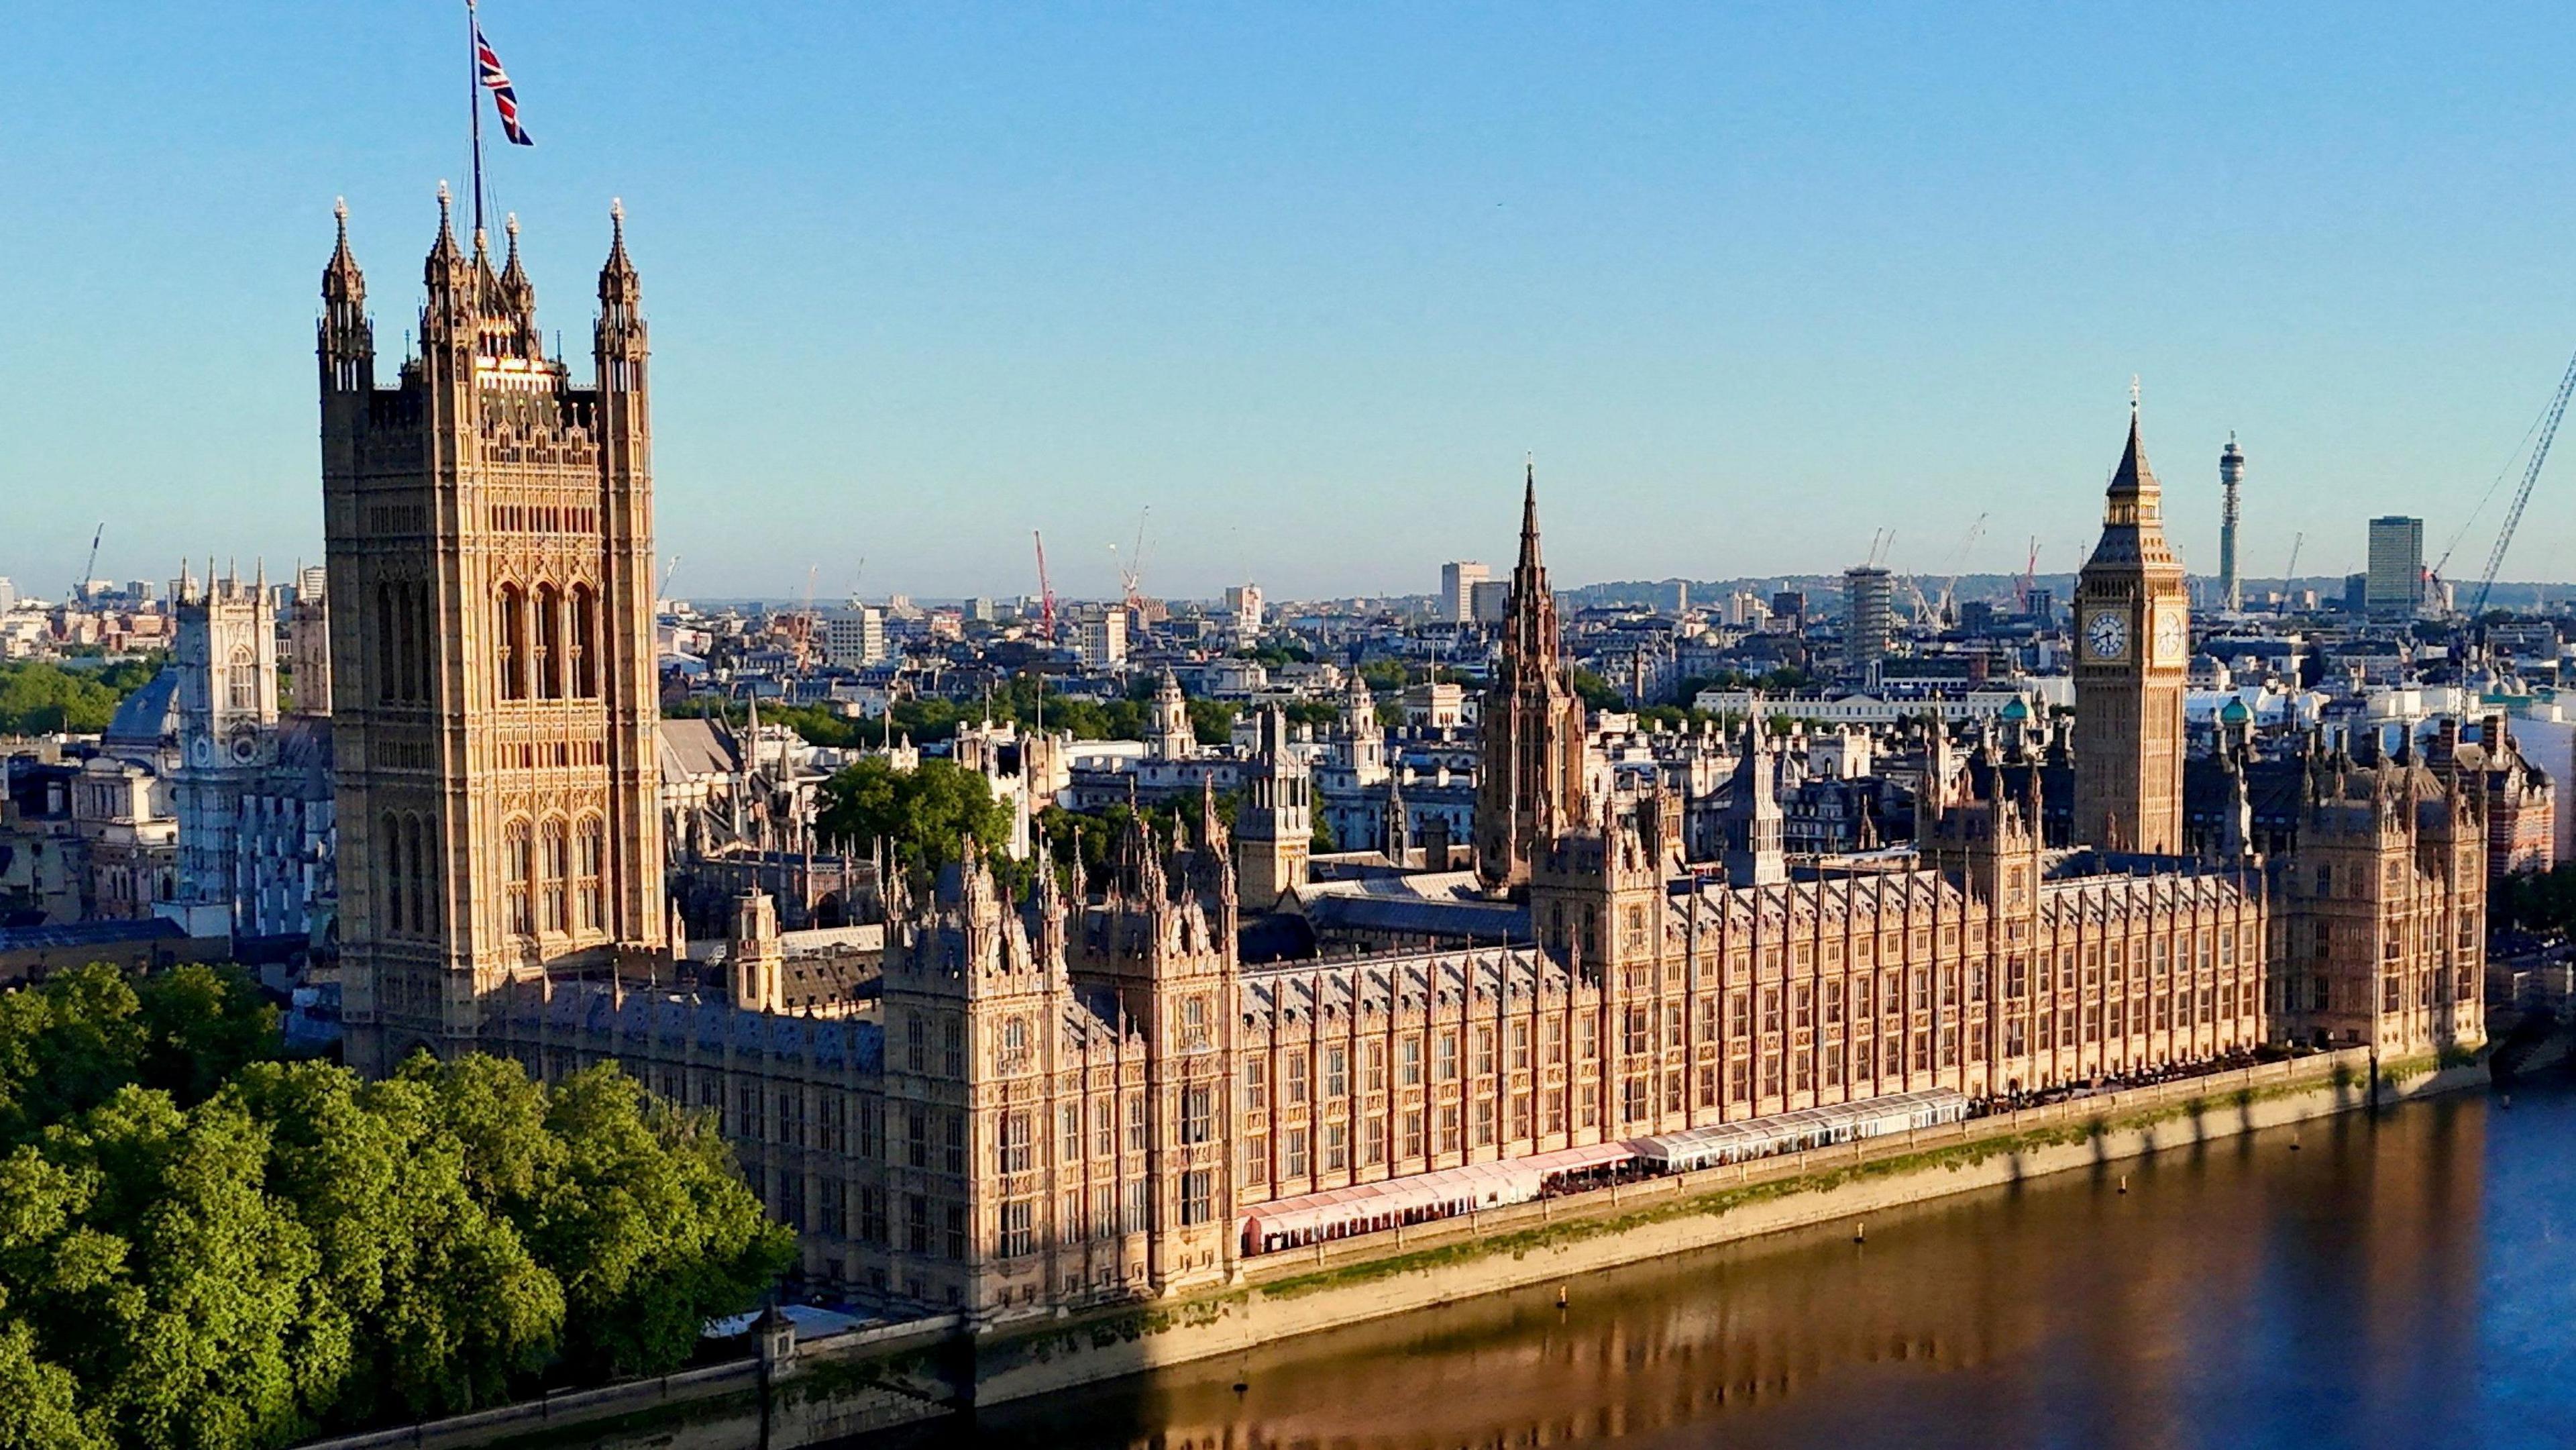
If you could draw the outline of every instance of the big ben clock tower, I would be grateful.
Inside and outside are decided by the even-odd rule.
[[[2120,850],[2173,855],[2182,849],[2183,701],[2189,642],[2188,604],[2182,566],[2168,545],[2161,524],[2161,491],[2144,453],[2133,390],[2131,426],[2124,453],[2108,487],[2101,540],[2081,571],[2076,596],[2074,840]]]

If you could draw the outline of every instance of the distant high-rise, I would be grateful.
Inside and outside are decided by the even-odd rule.
[[[2411,618],[2424,602],[2423,520],[2405,516],[2385,516],[2372,519],[2368,527],[2368,554],[2365,608],[2374,617]]]
[[[1240,637],[1249,638],[1259,633],[1264,626],[1264,601],[1262,592],[1257,584],[1247,584],[1230,587],[1224,593],[1224,608],[1231,618],[1234,631]]]
[[[2240,519],[2240,488],[2245,472],[2244,457],[2232,433],[2218,460],[2223,493],[2220,544],[2220,607],[2229,612],[2239,611],[2242,606],[2238,561],[2238,531]]]
[[[1082,663],[1086,668],[1105,669],[1121,664],[1127,657],[1127,612],[1122,609],[1109,609],[1081,623],[1076,647]]]
[[[1499,625],[1506,620],[1511,587],[1508,580],[1487,579],[1474,583],[1471,593],[1471,617],[1474,622],[1487,625]]]
[[[887,655],[884,611],[874,607],[854,605],[825,611],[822,620],[824,654],[832,665],[845,668],[858,668],[881,663]]]
[[[1887,655],[1891,632],[1893,575],[1888,569],[1874,565],[1861,565],[1845,571],[1844,659],[1848,673],[1864,677]]]
[[[1462,624],[1474,622],[1474,587],[1491,578],[1489,566],[1477,561],[1453,561],[1442,565],[1438,614],[1443,622]]]

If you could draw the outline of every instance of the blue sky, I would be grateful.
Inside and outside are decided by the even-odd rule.
[[[2072,568],[2118,450],[2130,375],[2144,375],[2148,440],[2187,562],[2215,568],[2216,450],[2234,428],[2251,456],[2244,567],[2277,574],[2303,528],[2302,573],[2359,568],[2367,515],[2421,512],[2435,554],[2517,447],[2576,344],[2570,265],[2570,17],[2551,7],[2171,6],[880,6],[489,0],[483,13],[540,146],[492,158],[495,205],[520,213],[545,325],[582,339],[611,196],[624,197],[654,333],[660,541],[684,594],[822,593],[1013,594],[1030,587],[1029,529],[1045,529],[1061,592],[1098,595],[1150,502],[1149,592],[1202,596],[1250,577],[1277,596],[1428,590],[1442,558],[1508,560],[1522,453],[1536,451],[1552,562],[1564,580],[1839,569],[1892,526],[1898,567],[1945,572],[1974,513],[1994,515],[1970,568]],[[464,177],[462,13],[432,0],[21,6],[0,71],[14,102],[0,157],[0,574],[58,591],[107,516],[101,574],[165,578],[180,555],[319,555],[311,322],[334,196],[347,196],[385,352],[410,327],[439,179]],[[2576,578],[2576,453],[2536,496],[2506,576]],[[2475,577],[2502,497],[2471,528],[2451,572]]]

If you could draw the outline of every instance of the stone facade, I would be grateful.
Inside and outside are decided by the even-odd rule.
[[[2188,606],[2183,567],[2167,542],[2161,524],[2161,489],[2145,456],[2134,404],[2126,448],[2107,489],[2103,534],[2079,575],[2076,604],[2075,838],[2153,855],[2183,850],[2184,687],[2190,653]]]
[[[262,573],[252,581],[214,578],[211,567],[202,583],[183,570],[178,595],[175,662],[182,762],[172,779],[179,857],[178,901],[189,908],[213,908],[234,937],[301,937],[317,941],[331,936],[336,908],[335,758],[329,717],[281,713],[274,596]]]
[[[653,754],[642,326],[621,236],[602,275],[596,388],[576,388],[538,348],[525,275],[461,253],[444,222],[431,260],[423,347],[394,390],[375,389],[361,283],[344,241],[325,277],[324,428],[353,1058],[378,1069],[414,1046],[512,1051],[549,1076],[614,1059],[671,1100],[715,1114],[772,1213],[800,1231],[810,1281],[998,1322],[1226,1282],[1249,1254],[1247,1212],[1281,1199],[1937,1087],[1977,1098],[2241,1061],[2260,1045],[2327,1041],[2412,1057],[2484,1039],[2470,964],[2483,931],[2487,796],[2418,763],[2315,757],[2294,841],[2269,857],[2247,840],[2181,856],[2182,732],[2163,730],[2167,564],[2135,423],[2085,597],[2129,630],[2080,685],[2075,796],[2111,839],[2051,848],[2040,762],[1952,769],[1944,735],[1929,747],[1916,847],[1846,857],[1831,875],[1784,870],[1779,802],[1743,792],[1726,864],[1686,860],[1686,801],[1660,771],[1588,770],[1583,705],[1568,689],[1529,487],[1504,652],[1484,712],[1473,908],[1419,896],[1403,909],[1459,923],[1509,913],[1523,929],[1456,945],[1245,961],[1241,876],[1291,873],[1287,741],[1268,725],[1239,844],[1204,790],[1196,828],[1167,843],[1134,819],[1099,881],[1045,871],[1016,903],[974,853],[934,881],[883,880],[883,963],[874,998],[843,977],[799,987],[764,887],[740,893],[724,975],[692,984],[661,948],[667,915]]]
[[[442,195],[437,239],[427,258],[417,353],[402,360],[393,387],[379,387],[363,277],[347,243],[346,216],[324,276],[318,351],[346,977],[350,1059],[378,1069],[417,1047],[461,1051],[477,1042],[482,1002],[516,977],[561,968],[609,968],[621,954],[661,952],[666,930],[657,770],[647,336],[619,216],[599,279],[590,385],[544,351],[515,237],[498,273],[480,233],[460,249]]]
[[[1517,895],[1527,888],[1537,851],[1562,824],[1569,804],[1581,790],[1587,771],[1584,705],[1570,688],[1555,602],[1541,555],[1533,467],[1526,478],[1520,554],[1511,579],[1510,607],[1499,657],[1486,691],[1479,726],[1485,751],[1477,785],[1474,839],[1480,877],[1495,894]]]

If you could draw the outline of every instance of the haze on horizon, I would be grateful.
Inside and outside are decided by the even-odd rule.
[[[1973,514],[1994,515],[1967,570],[2016,572],[2035,533],[2045,573],[2079,562],[2138,373],[2171,530],[2195,573],[2215,568],[2216,451],[2232,428],[2249,454],[2244,571],[2276,576],[2304,529],[2303,575],[2360,568],[2367,516],[2419,513],[2436,556],[2524,437],[2576,342],[2560,240],[2569,233],[2569,17],[2531,5],[2454,18],[2321,7],[1863,9],[1202,7],[1081,13],[488,0],[482,15],[540,145],[491,157],[495,210],[519,213],[543,322],[583,349],[609,197],[624,197],[654,336],[659,542],[683,595],[790,595],[814,564],[822,594],[1014,595],[1032,588],[1029,530],[1044,529],[1061,593],[1105,596],[1143,505],[1153,506],[1147,592],[1200,598],[1252,578],[1276,598],[1424,591],[1443,558],[1509,561],[1523,451],[1536,451],[1550,565],[1561,581],[1838,571],[1892,526],[1896,567],[1946,573]],[[0,68],[16,98],[0,271],[0,575],[58,594],[106,518],[101,577],[165,579],[183,555],[320,557],[311,320],[334,196],[348,197],[387,376],[411,326],[439,179],[465,179],[461,6],[278,4],[247,14],[160,2],[28,11]],[[2550,578],[2576,542],[2576,458],[2544,477],[2504,577]],[[2474,579],[2503,510],[2501,493],[2466,532],[2450,574]]]

